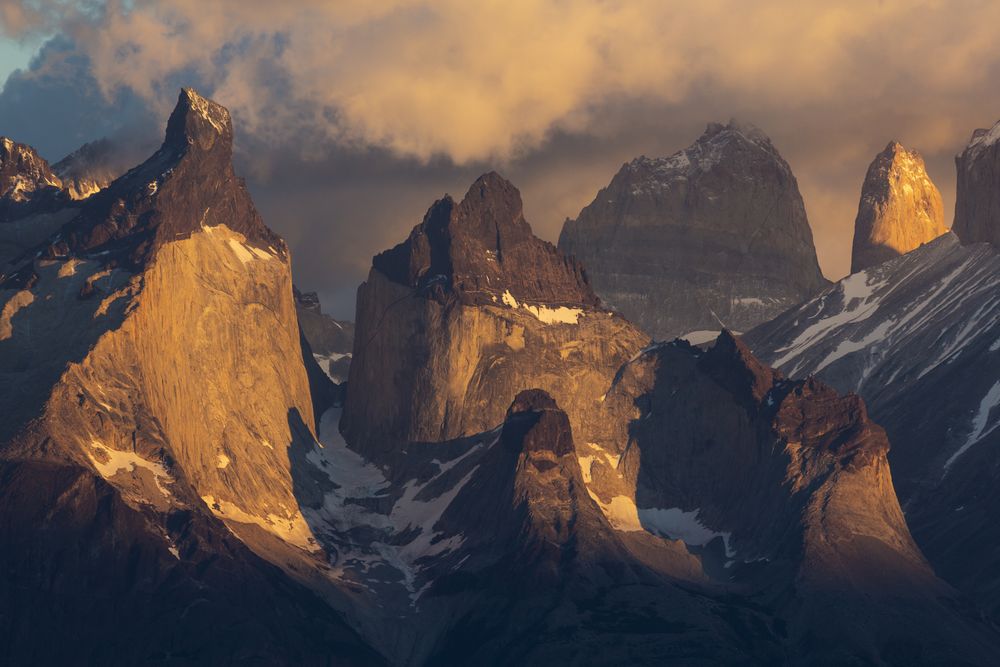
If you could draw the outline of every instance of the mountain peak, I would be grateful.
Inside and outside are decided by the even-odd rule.
[[[1000,173],[1000,120],[989,129],[975,130],[968,145],[956,159],[958,175],[957,180],[956,205],[953,229],[964,244],[988,241],[1000,249],[1000,198],[996,197],[997,181],[996,174]]]
[[[634,194],[655,193],[665,189],[674,181],[691,179],[737,160],[743,160],[736,154],[749,148],[754,155],[751,160],[759,159],[759,150],[765,153],[764,159],[776,162],[781,170],[791,174],[790,169],[775,148],[766,133],[754,125],[731,119],[728,123],[710,122],[701,136],[691,145],[667,157],[650,158],[644,155],[634,159],[623,167],[616,179],[623,179],[634,184]]]
[[[0,199],[19,203],[29,201],[37,191],[62,188],[62,184],[58,176],[54,174],[46,160],[39,156],[31,146],[17,142],[3,135],[0,139]]]
[[[229,112],[222,106],[199,95],[191,89],[183,89],[168,120],[164,141],[160,149],[141,164],[122,175],[84,203],[81,214],[67,226],[65,242],[76,251],[105,251],[116,254],[127,266],[138,268],[164,243],[187,237],[207,227],[223,224],[244,236],[247,243],[263,251],[284,254],[284,242],[264,224],[252,203],[243,181],[235,175],[232,164],[232,126]]]
[[[1000,121],[998,121],[990,128],[980,128],[974,131],[967,146],[966,150],[973,149],[979,149],[988,147],[997,144],[1000,140]]]
[[[718,122],[709,122],[700,140],[711,139],[720,135],[726,135],[742,138],[756,144],[770,146],[771,141],[768,135],[755,125],[732,118],[726,125]]]
[[[433,204],[406,241],[376,256],[373,260],[373,267],[394,282],[427,291],[439,298],[454,296],[467,303],[490,304],[500,303],[503,295],[508,292],[515,300],[546,304],[596,306],[599,302],[590,288],[581,266],[572,259],[565,257],[549,243],[536,237],[524,217],[520,193],[514,185],[495,172],[489,172],[477,178],[459,204],[447,195]]]
[[[221,139],[225,147],[230,151],[233,136],[230,112],[219,104],[200,95],[193,88],[183,88],[179,94],[178,101],[168,120],[164,145],[183,150],[190,145],[196,145],[206,150],[214,146],[217,140]]]
[[[777,381],[781,379],[781,374],[758,360],[743,341],[728,330],[723,328],[714,345],[699,359],[699,365],[705,372],[750,407],[759,404]]]
[[[580,260],[601,299],[660,340],[667,340],[698,331],[718,331],[722,326],[745,332],[825,286],[805,209],[793,171],[761,129],[733,120],[727,124],[711,123],[694,143],[666,158],[639,157],[625,164],[576,219],[565,221],[559,240],[560,249]]]
[[[908,149],[893,139],[874,159],[868,169],[862,190],[855,226],[852,256],[852,273],[865,269],[911,251],[946,232],[941,194],[927,175],[923,158],[917,151]]]

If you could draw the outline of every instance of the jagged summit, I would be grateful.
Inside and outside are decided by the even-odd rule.
[[[941,194],[927,175],[923,158],[917,151],[908,150],[896,141],[890,141],[884,150],[876,156],[868,169],[862,189],[855,225],[852,255],[852,273],[865,269],[911,251],[946,232]]]
[[[192,88],[185,88],[180,92],[177,104],[168,120],[164,145],[182,148],[195,143],[204,149],[211,148],[220,137],[225,145],[231,152],[233,134],[231,118],[228,109],[200,95]]]
[[[782,377],[781,373],[760,362],[752,353],[747,345],[738,337],[733,335],[729,330],[723,329],[714,344],[699,360],[700,368],[747,405],[757,405]]]
[[[990,130],[979,129],[974,132],[968,146],[956,157],[957,177],[956,207],[953,229],[963,243],[990,242],[1000,249],[1000,198],[995,195],[1000,186],[1000,120]]]
[[[563,456],[575,452],[568,416],[558,406],[555,400],[541,388],[521,391],[515,398],[508,410],[501,434],[500,440],[507,446],[522,449],[526,452],[534,450],[550,452],[557,456]]]
[[[728,124],[713,122],[708,124],[705,131],[694,144],[667,157],[652,158],[642,155],[624,165],[619,175],[623,172],[634,179],[633,190],[664,188],[663,181],[689,178],[711,170],[740,151],[761,150],[784,163],[768,136],[756,126],[732,119]]]
[[[494,428],[503,420],[506,407],[525,387],[538,387],[550,393],[563,406],[575,428],[589,417],[591,401],[600,396],[617,367],[649,342],[647,337],[622,318],[602,308],[579,264],[533,234],[523,214],[520,194],[512,184],[492,171],[476,180],[459,203],[448,196],[436,201],[405,241],[374,257],[367,281],[358,288],[356,332],[342,424],[347,439],[372,458],[399,456],[405,442],[438,442]]]
[[[285,254],[285,243],[265,226],[251,201],[243,180],[235,175],[232,164],[232,128],[229,113],[224,107],[202,97],[190,89],[183,89],[168,121],[164,143],[150,158],[113,181],[108,187],[84,201],[81,215],[67,227],[63,247],[56,248],[56,253],[71,249],[77,252],[107,252],[127,266],[136,267],[142,264],[161,243],[187,237],[203,228],[222,224],[243,235],[251,246],[262,251]]]
[[[415,227],[406,241],[374,257],[373,266],[392,281],[435,294],[439,297],[455,296],[465,303],[497,303],[506,292],[515,300],[546,304],[596,307],[600,303],[591,289],[581,266],[570,258],[565,257],[551,244],[536,237],[524,217],[520,193],[511,183],[495,172],[489,172],[476,179],[459,204],[447,195],[433,204],[420,224]]]
[[[712,123],[694,144],[666,158],[638,158],[624,165],[575,220],[565,221],[558,248],[582,261],[598,297],[659,339],[667,340],[695,332],[718,331],[724,327],[743,332],[824,287],[805,210],[793,172],[762,130],[733,120],[727,125]]]
[[[58,176],[52,171],[48,163],[30,146],[15,141],[3,135],[0,139],[0,201],[17,202],[26,202],[39,192],[48,190],[55,191],[62,187],[62,183]]]

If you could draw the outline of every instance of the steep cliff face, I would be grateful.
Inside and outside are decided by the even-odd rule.
[[[599,297],[658,339],[669,339],[696,331],[731,329],[743,331],[770,318],[826,285],[819,268],[804,207],[793,173],[771,142],[759,129],[732,122],[728,125],[712,124],[692,146],[668,158],[638,158],[625,165],[575,220],[566,220],[559,241],[560,250],[582,261]]]
[[[525,387],[541,387],[553,395],[566,410],[575,429],[585,437],[593,420],[593,409],[617,368],[648,341],[644,335],[622,318],[601,308],[579,265],[533,235],[523,217],[518,190],[494,173],[479,178],[459,205],[447,197],[434,204],[407,241],[375,257],[368,280],[359,288],[355,344],[343,424],[348,441],[372,455],[399,449],[406,442],[437,442],[492,429],[503,420],[504,407]]]
[[[80,546],[97,555],[113,548],[88,526],[124,520],[120,539],[144,553],[149,577],[127,582],[137,590],[136,604],[166,587],[209,588],[223,601],[249,582],[260,580],[259,623],[277,628],[254,639],[250,648],[275,656],[275,662],[316,661],[330,649],[310,639],[300,651],[287,645],[299,632],[281,619],[282,610],[320,604],[310,593],[281,578],[228,535],[224,524],[253,546],[255,535],[270,536],[309,554],[318,548],[296,500],[290,457],[297,443],[313,441],[314,416],[295,313],[287,247],[261,221],[231,165],[232,129],[227,110],[185,89],[168,123],[165,144],[148,160],[85,201],[76,216],[51,237],[42,253],[30,253],[3,283],[0,337],[0,401],[7,417],[0,429],[0,454],[5,472],[50,467],[52,484],[39,499],[65,511],[42,520],[40,529],[67,536],[76,531],[95,541]],[[179,561],[180,541],[193,531],[207,564],[221,539],[235,565],[256,573],[213,580],[211,572],[226,566],[222,560],[203,577],[195,562]],[[345,662],[378,661],[332,613],[321,611],[344,642]],[[173,640],[164,635],[151,643],[128,644],[130,655],[168,651]],[[50,605],[77,594],[67,583],[46,589]],[[95,567],[83,553],[77,555],[79,574]],[[118,580],[94,581],[95,591],[112,590]],[[19,644],[30,639],[25,626],[11,639]],[[110,502],[126,517],[105,516]],[[83,634],[88,621],[84,614],[75,627]],[[101,636],[87,637],[85,646],[98,646]],[[102,622],[121,620],[111,611]]]
[[[996,248],[1000,246],[1000,181],[1000,120],[990,129],[977,129],[962,153],[955,158],[958,173],[955,216],[953,230],[964,243],[991,242]]]
[[[405,456],[385,457],[377,467],[337,436],[335,411],[324,418],[321,433],[325,446],[305,456],[315,467],[301,476],[318,482],[308,519],[339,580],[358,587],[357,618],[396,661],[406,664],[447,664],[469,660],[483,664],[650,661],[667,654],[686,664],[785,662],[791,664],[963,660],[980,665],[998,650],[997,639],[930,570],[910,536],[894,493],[886,457],[888,442],[857,396],[841,396],[818,381],[791,382],[755,359],[741,342],[725,333],[708,353],[681,342],[651,347],[623,366],[597,410],[592,442],[575,437],[570,418],[545,391],[519,392],[499,428],[435,444],[407,442]],[[400,620],[390,628],[372,618],[372,605]]]
[[[755,359],[743,343],[724,332],[707,353],[680,341],[653,347],[623,369],[603,403],[618,430],[582,463],[593,496],[616,528],[625,531],[645,531],[684,541],[701,559],[708,574],[745,584],[787,621],[785,644],[792,662],[817,658],[835,664],[860,657],[888,661],[905,642],[941,659],[965,649],[938,626],[961,627],[967,622],[939,600],[953,596],[935,576],[912,540],[894,492],[886,454],[890,446],[883,430],[869,420],[862,400],[854,395],[842,396],[816,380],[789,381]],[[972,654],[989,655],[987,634],[980,628]]]
[[[945,233],[943,206],[940,193],[928,177],[922,157],[915,151],[909,151],[893,140],[873,161],[868,169],[862,189],[858,213],[855,223],[851,272],[855,273],[911,251]]]
[[[441,575],[428,590],[427,597],[463,594],[452,601],[452,616],[428,661],[433,664],[602,664],[659,662],[664,655],[684,665],[776,660],[781,653],[778,638],[768,630],[769,610],[746,608],[725,599],[721,592],[708,585],[696,558],[686,552],[681,543],[643,533],[622,532],[614,529],[587,491],[568,417],[548,394],[538,389],[519,393],[507,413],[495,445],[483,459],[478,473],[463,487],[437,525],[444,531],[463,535],[460,569]],[[739,624],[754,628],[740,637]]]
[[[801,550],[837,543],[844,548],[871,529],[871,536],[900,551],[901,568],[926,577],[931,576],[909,536],[893,492],[886,459],[889,444],[882,429],[869,421],[864,405],[856,395],[842,397],[819,381],[790,382],[755,359],[742,342],[725,332],[707,353],[683,343],[659,345],[625,367],[603,402],[610,414],[631,416],[613,421],[618,427],[607,447],[614,470],[607,457],[588,460],[590,476],[598,480],[616,473],[623,478],[625,499],[619,498],[612,486],[590,485],[604,507],[611,509],[635,499],[629,509],[652,526],[660,515],[695,513],[708,532],[721,535],[728,557],[797,561]],[[840,484],[866,490],[865,497],[852,502]],[[811,529],[839,532],[837,539],[808,536]],[[806,570],[811,577],[820,574],[811,566]]]
[[[841,391],[856,392],[865,398],[875,419],[885,427],[893,446],[889,456],[896,485],[914,536],[939,574],[995,610],[1000,608],[1000,584],[995,553],[983,545],[1000,538],[992,522],[982,519],[998,511],[1000,501],[992,490],[998,477],[996,452],[1000,442],[1000,309],[1000,256],[990,244],[963,245],[949,233],[902,257],[852,275],[810,301],[749,333],[746,338],[761,357],[796,378],[815,374]]]

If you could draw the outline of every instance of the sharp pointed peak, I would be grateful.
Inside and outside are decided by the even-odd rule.
[[[520,192],[513,183],[495,171],[489,171],[479,176],[471,185],[464,196],[463,201],[470,199],[484,199],[495,196],[513,196],[520,200]]]
[[[231,147],[232,135],[232,123],[229,111],[221,105],[201,95],[192,88],[183,88],[180,92],[177,103],[168,120],[165,141],[165,145],[181,148],[196,144],[207,149],[214,145],[220,137],[224,144]]]
[[[909,162],[912,161],[918,162],[921,166],[924,164],[922,155],[915,149],[910,149],[897,140],[891,139],[887,144],[883,151],[876,156],[875,160],[884,159],[890,159],[894,161],[904,160]]]

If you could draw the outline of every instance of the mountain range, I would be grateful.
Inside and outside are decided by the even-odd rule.
[[[943,227],[940,197],[917,154],[892,141],[867,170],[855,225],[856,273],[832,285],[821,274],[796,179],[767,136],[747,124],[712,125],[693,146],[666,159],[639,158],[627,164],[552,244],[534,235],[517,188],[495,171],[479,176],[462,197],[434,200],[401,242],[374,255],[351,324],[325,315],[316,295],[294,287],[289,246],[263,222],[232,164],[234,127],[227,109],[185,88],[168,120],[162,146],[137,167],[114,170],[109,143],[89,144],[51,168],[32,148],[3,138],[0,154],[0,524],[0,655],[6,664],[608,665],[612,664],[991,665],[1000,653],[996,564],[1000,336],[996,129],[976,132],[958,162],[960,200],[953,233]]]

